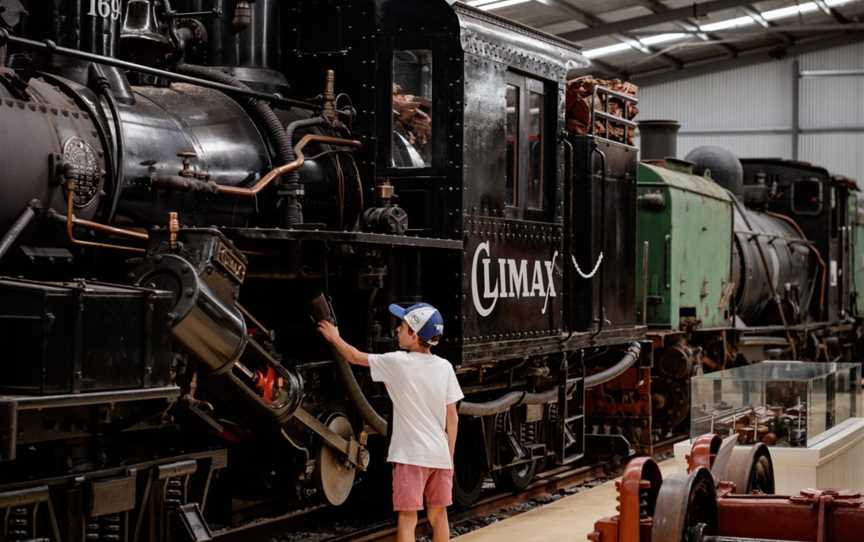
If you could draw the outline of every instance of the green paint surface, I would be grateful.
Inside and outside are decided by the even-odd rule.
[[[649,326],[679,329],[686,320],[691,327],[706,328],[727,326],[728,297],[721,302],[725,288],[728,294],[730,289],[733,219],[732,203],[725,190],[710,179],[652,164],[640,163],[638,175],[638,192],[639,196],[637,262],[637,309],[642,319],[644,272],[642,268],[644,244],[648,242],[648,255],[647,322]],[[662,206],[655,203],[662,196]]]

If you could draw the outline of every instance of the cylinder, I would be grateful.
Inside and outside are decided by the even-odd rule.
[[[677,157],[677,135],[681,125],[677,122],[672,120],[647,120],[638,122],[640,138],[640,160],[660,160]]]
[[[245,320],[236,302],[239,288],[245,276],[247,261],[240,251],[215,228],[185,228],[175,233],[164,229],[152,231],[150,246],[141,266],[133,273],[139,286],[168,291],[174,293],[174,305],[169,316],[173,336],[177,343],[201,365],[202,379],[199,384],[225,407],[237,412],[249,425],[258,428],[279,430],[301,403],[303,395],[303,381],[300,375],[283,367],[256,343],[248,338]],[[250,344],[252,352],[265,363],[259,366],[266,373],[271,368],[281,383],[276,396],[268,397],[258,387],[256,374],[241,359]],[[169,248],[173,242],[184,251],[181,255]]]
[[[170,315],[174,318],[171,323],[174,337],[183,347],[208,367],[210,371],[217,372],[238,359],[246,348],[246,324],[239,310],[232,302],[219,296],[191,262],[176,254],[160,254],[147,262],[141,272],[137,282],[144,287],[161,289],[174,292],[176,303]]]

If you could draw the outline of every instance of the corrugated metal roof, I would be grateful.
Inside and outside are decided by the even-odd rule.
[[[864,41],[864,23],[859,22],[864,14],[864,0],[770,0],[755,2],[728,0],[646,0],[525,0],[515,5],[494,9],[501,0],[469,0],[469,3],[483,3],[482,9],[492,8],[495,13],[580,42],[588,53],[610,47],[605,54],[595,57],[590,72],[625,78],[638,83],[688,76],[693,70],[714,64],[724,67],[736,62],[745,63],[853,42]],[[773,31],[763,26],[780,26],[784,31]],[[592,31],[589,38],[581,38],[586,30]],[[699,29],[710,31],[695,35]],[[670,39],[669,33],[680,34]],[[826,12],[820,6],[829,6]]]

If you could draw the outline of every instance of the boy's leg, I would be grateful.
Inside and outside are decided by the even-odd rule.
[[[423,490],[425,486],[429,470],[418,466],[393,463],[393,509],[398,513],[397,542],[413,542],[415,538],[415,533],[417,521],[417,511],[423,509]]]
[[[449,542],[449,525],[446,507],[452,504],[452,483],[453,471],[448,469],[433,469],[425,488],[425,493],[428,519],[433,529],[433,542]]]
[[[415,535],[417,522],[417,511],[398,511],[397,536],[397,542],[414,542],[416,539]]]
[[[447,542],[450,540],[449,535],[449,523],[446,507],[434,507],[430,506],[427,511],[427,516],[433,530],[433,542]]]

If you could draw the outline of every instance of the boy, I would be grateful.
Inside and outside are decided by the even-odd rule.
[[[452,502],[453,459],[458,425],[457,402],[464,397],[452,366],[448,361],[431,353],[431,347],[437,344],[443,334],[443,319],[438,310],[426,303],[419,303],[405,309],[395,304],[389,306],[389,311],[401,321],[396,330],[400,351],[377,355],[361,352],[342,339],[337,328],[326,320],[318,322],[319,331],[344,359],[352,364],[370,367],[372,380],[384,383],[393,403],[393,427],[387,462],[393,463],[393,505],[398,514],[397,542],[415,541],[417,511],[423,509],[423,499],[425,494],[428,518],[433,529],[433,542],[449,541],[449,525],[446,509]]]

